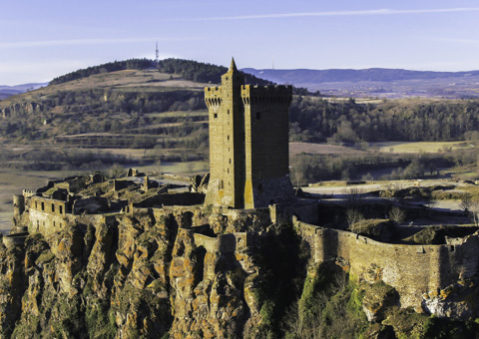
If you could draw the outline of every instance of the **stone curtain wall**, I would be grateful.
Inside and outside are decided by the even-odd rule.
[[[66,204],[62,201],[39,197],[30,197],[29,218],[28,231],[31,233],[39,232],[45,235],[60,231],[67,225],[66,216]]]
[[[312,259],[315,264],[334,260],[345,269],[349,271],[352,278],[372,282],[380,280],[396,289],[400,296],[401,307],[411,306],[420,311],[423,298],[423,294],[443,288],[457,281],[470,277],[478,272],[478,263],[477,252],[479,248],[479,239],[477,235],[468,236],[461,241],[454,244],[434,245],[414,245],[382,243],[350,232],[326,228],[304,223],[295,219],[294,225],[298,233],[310,246]]]

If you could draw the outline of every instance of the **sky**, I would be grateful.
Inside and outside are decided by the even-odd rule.
[[[471,70],[479,69],[479,1],[409,0],[396,1],[384,0],[334,0],[296,0],[292,1],[278,0],[200,0],[41,0],[0,0],[0,85],[10,85],[48,81],[57,76],[82,68],[116,60],[135,58],[155,58],[155,43],[158,42],[160,58],[172,57],[189,59],[228,66],[233,55],[239,68],[245,67],[287,69],[302,68],[320,69],[339,68],[366,68],[375,67],[446,71]]]

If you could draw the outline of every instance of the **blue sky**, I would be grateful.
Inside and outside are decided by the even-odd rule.
[[[0,5],[0,84],[14,84],[47,81],[56,76],[84,67],[111,61],[137,57],[154,57],[155,44],[158,40],[160,57],[178,57],[226,65],[234,55],[239,67],[272,68],[311,68],[315,69],[384,67],[426,70],[466,70],[479,69],[479,1],[424,1],[420,0],[386,1],[351,0],[319,1],[244,0],[240,1],[199,0],[81,0],[1,0]]]

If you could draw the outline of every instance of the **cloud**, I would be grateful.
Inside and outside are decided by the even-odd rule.
[[[479,7],[467,8],[462,7],[458,8],[428,9],[407,9],[403,10],[397,9],[381,9],[363,10],[341,11],[302,12],[290,13],[257,14],[251,15],[228,16],[199,18],[192,20],[199,21],[205,21],[212,20],[210,21],[243,20],[266,19],[296,18],[294,17],[323,17],[346,16],[363,16],[386,15],[417,14],[451,13],[464,12],[474,12],[479,11]]]
[[[454,43],[467,44],[474,45],[478,45],[479,43],[479,39],[458,38],[457,38],[429,38],[429,40],[431,40],[439,42]]]
[[[162,41],[184,41],[201,40],[204,38],[196,37],[175,37],[171,38],[161,37],[152,37],[148,38],[110,38],[88,39],[77,39],[55,40],[24,41],[6,42],[0,42],[0,48],[20,48],[43,47],[65,46],[84,45],[93,45],[116,44],[136,43]]]

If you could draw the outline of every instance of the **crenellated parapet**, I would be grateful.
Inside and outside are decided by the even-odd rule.
[[[221,102],[222,91],[221,86],[216,86],[212,87],[205,87],[204,90],[205,97],[205,101],[207,105],[219,105]]]
[[[22,195],[23,195],[25,199],[27,199],[35,195],[35,191],[33,190],[27,189],[23,189],[22,191]]]
[[[292,99],[292,86],[288,85],[262,86],[254,85],[241,85],[241,97],[244,105],[257,104],[265,104],[272,105],[276,104],[285,105],[289,105]]]

